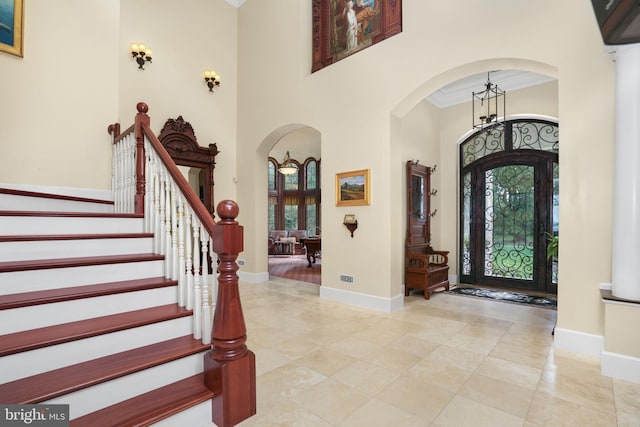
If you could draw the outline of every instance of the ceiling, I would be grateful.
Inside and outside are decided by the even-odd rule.
[[[426,99],[439,108],[443,108],[471,101],[472,92],[477,92],[483,90],[487,81],[487,73],[481,73],[463,78],[447,85],[429,95]],[[555,80],[555,78],[548,76],[530,72],[515,70],[490,71],[490,78],[491,82],[497,84],[500,89],[507,91],[511,91],[537,85]]]
[[[225,0],[226,2],[235,7],[238,8],[247,0]]]

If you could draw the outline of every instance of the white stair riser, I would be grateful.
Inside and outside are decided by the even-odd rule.
[[[70,404],[70,418],[73,419],[102,408],[111,405],[183,379],[203,371],[203,363],[204,353],[200,353],[174,361],[88,388],[84,390],[72,393],[44,402],[51,404]]]
[[[112,204],[62,200],[50,198],[24,196],[18,195],[4,194],[0,193],[0,210],[25,211],[41,211],[64,212],[82,212],[105,213],[112,213],[114,209]]]
[[[125,293],[98,297],[25,307],[0,311],[0,335],[76,321],[163,305],[178,303],[177,286]]]
[[[153,238],[114,238],[112,239],[89,239],[67,240],[52,240],[34,241],[0,242],[0,260],[4,262],[13,261],[78,257],[142,253],[153,253]]]
[[[152,277],[164,276],[164,260],[137,262],[76,267],[9,272],[0,274],[0,294],[10,294],[43,290],[104,283]]]
[[[144,223],[142,218],[118,218],[117,219],[106,217],[69,217],[47,216],[43,217],[37,216],[2,216],[0,219],[0,235],[31,235],[88,234],[123,233],[143,233]]]
[[[10,355],[0,358],[0,363],[3,367],[0,371],[0,383],[7,382],[71,365],[88,361],[97,358],[183,336],[192,334],[192,316],[180,318],[84,339]]]
[[[157,423],[151,424],[151,427],[174,427],[179,426],[202,427],[217,427],[211,420],[212,418],[212,404],[211,400],[209,400],[184,410]]]

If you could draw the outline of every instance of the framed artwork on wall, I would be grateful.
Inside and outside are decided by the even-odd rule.
[[[357,171],[340,173],[336,174],[336,206],[347,206],[370,205],[370,171],[367,169]]]
[[[23,0],[0,0],[0,52],[4,52],[21,57],[23,57]]]
[[[402,31],[402,0],[312,0],[312,73],[359,51],[375,44]]]

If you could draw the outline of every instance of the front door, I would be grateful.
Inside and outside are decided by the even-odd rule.
[[[549,258],[547,252],[548,237],[557,233],[558,168],[557,154],[547,151],[528,148],[513,149],[513,141],[501,141],[501,148],[485,154],[463,166],[461,201],[462,211],[461,225],[462,231],[461,282],[523,290],[555,293],[557,288],[557,260]],[[508,135],[517,136],[512,124],[508,123]]]

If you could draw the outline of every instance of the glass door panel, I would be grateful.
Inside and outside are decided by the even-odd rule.
[[[534,279],[534,231],[535,227],[534,196],[534,166],[510,165],[492,169],[485,171],[485,218],[484,241],[484,277],[515,279],[530,281]]]
[[[552,236],[559,236],[559,167],[557,162],[554,162],[553,167],[553,180],[552,213]],[[558,281],[558,259],[556,254],[551,257],[552,266],[551,273],[551,283],[557,287]]]

